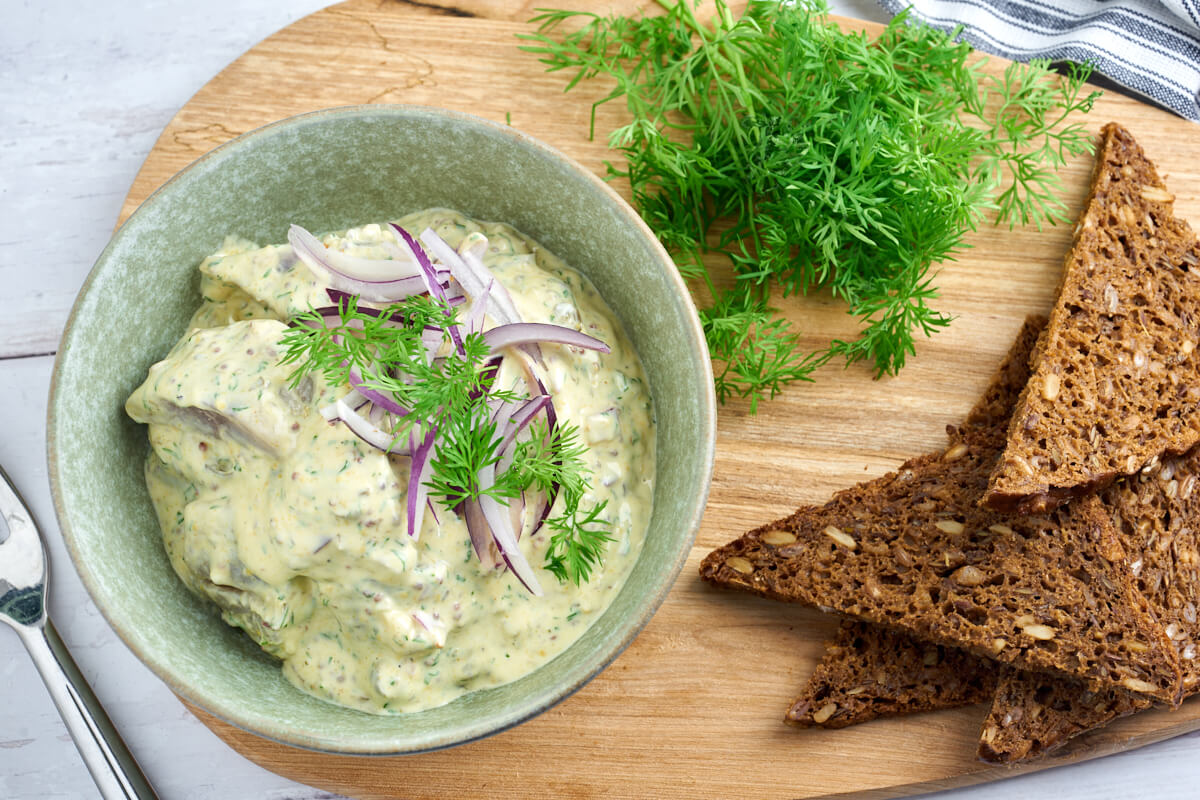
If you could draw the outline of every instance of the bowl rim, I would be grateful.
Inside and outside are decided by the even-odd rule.
[[[119,225],[89,271],[76,296],[61,335],[51,375],[46,418],[46,456],[50,490],[56,517],[70,558],[90,598],[111,627],[132,653],[180,698],[208,714],[243,731],[288,746],[330,754],[386,756],[418,754],[469,743],[502,732],[543,713],[574,694],[608,666],[630,645],[668,596],[693,547],[710,493],[716,441],[716,402],[711,362],[694,301],[669,254],[643,219],[608,183],[565,153],[514,127],[464,112],[421,104],[366,104],[329,107],[282,118],[236,136],[192,160],[156,189]],[[506,137],[561,166],[600,193],[625,224],[637,230],[666,269],[666,276],[687,312],[688,336],[699,345],[694,358],[704,390],[699,397],[701,457],[699,490],[681,525],[687,532],[686,542],[676,550],[674,561],[658,572],[653,591],[644,594],[635,614],[619,626],[620,636],[599,651],[602,656],[582,670],[583,675],[551,691],[536,695],[520,709],[501,716],[498,724],[472,725],[454,735],[425,736],[419,743],[397,746],[395,734],[388,743],[375,734],[359,734],[343,745],[344,737],[324,738],[306,735],[280,724],[266,731],[233,706],[185,685],[166,664],[141,648],[125,624],[95,598],[101,595],[98,579],[85,562],[66,507],[60,465],[57,430],[61,372],[72,348],[71,336],[84,301],[112,252],[147,208],[207,162],[228,157],[264,138],[288,129],[332,117],[382,117],[409,118],[423,115],[437,117]]]

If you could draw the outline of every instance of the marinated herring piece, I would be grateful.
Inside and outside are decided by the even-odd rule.
[[[268,456],[285,457],[296,447],[298,426],[294,422],[312,403],[315,382],[309,378],[294,389],[289,386],[289,371],[276,368],[282,353],[275,347],[286,326],[275,319],[246,321],[220,328],[191,330],[166,359],[151,366],[146,381],[132,394],[126,404],[127,412],[141,423],[188,428],[205,439],[253,447]]]

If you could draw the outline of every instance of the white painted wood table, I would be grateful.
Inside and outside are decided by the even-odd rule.
[[[89,600],[65,553],[50,501],[45,459],[45,410],[54,351],[76,291],[107,240],[132,179],[158,135],[180,106],[217,71],[265,36],[324,5],[324,0],[231,0],[80,3],[69,0],[1,0],[0,5],[0,420],[0,460],[26,496],[46,533],[52,567],[50,610],[63,638],[162,797],[207,800],[246,798],[312,800],[332,795],[282,779],[250,763],[215,737],[124,647]],[[17,636],[0,630],[0,799],[17,800],[95,797],[96,791]],[[1141,797],[1172,800],[1200,797],[1200,732],[1133,752],[983,786],[935,795],[942,800],[991,800],[1010,797],[1053,797],[1059,800]],[[887,17],[869,0],[833,2],[836,13],[881,21]]]

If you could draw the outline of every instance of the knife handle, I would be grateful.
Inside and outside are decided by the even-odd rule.
[[[47,618],[44,627],[21,627],[19,632],[76,745],[104,800],[156,800],[157,796],[105,712],[52,625]]]

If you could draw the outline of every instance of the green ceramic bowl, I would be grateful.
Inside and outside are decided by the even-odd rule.
[[[710,363],[695,309],[666,252],[637,215],[599,179],[561,154],[513,129],[470,116],[431,108],[371,105],[328,110],[291,118],[244,135],[197,160],[157,191],[122,225],[98,260],[74,305],[56,360],[49,406],[48,455],[54,502],[71,557],[95,603],[128,646],[178,694],[229,723],[280,742],[329,752],[371,754],[412,753],[450,746],[498,732],[540,713],[579,688],[622,652],[661,604],[690,551],[707,496],[714,448],[715,416]],[[338,229],[434,206],[455,208],[475,218],[507,222],[535,238],[589,276],[620,318],[644,361],[656,406],[658,469],[652,518],[644,551],[617,600],[574,645],[541,669],[511,684],[470,694],[440,708],[397,717],[379,717],[326,704],[295,690],[249,638],[222,623],[212,607],[187,592],[168,564],[141,472],[148,447],[145,428],[125,417],[123,401],[179,337],[199,300],[196,265],[231,232],[261,242],[283,242],[290,222],[316,230]]]

